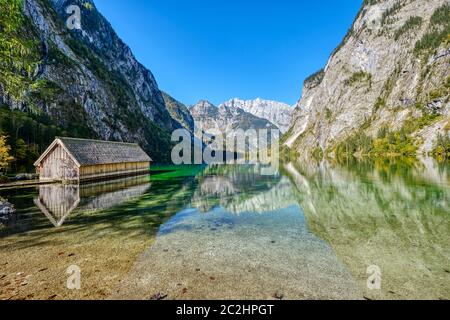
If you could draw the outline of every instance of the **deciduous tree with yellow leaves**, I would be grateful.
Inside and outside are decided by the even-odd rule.
[[[6,137],[2,135],[0,135],[0,172],[8,167],[9,165],[14,159],[10,154],[11,149],[9,145],[7,145]]]

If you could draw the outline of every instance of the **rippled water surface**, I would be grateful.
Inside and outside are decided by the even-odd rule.
[[[46,185],[32,188],[0,191],[0,197],[6,198],[16,206],[17,213],[0,223],[0,299],[108,299],[148,299],[157,295],[174,299],[450,299],[450,166],[424,159],[416,162],[396,161],[336,164],[324,162],[319,164],[284,163],[276,176],[264,176],[258,166],[157,167],[151,175],[85,185]],[[81,290],[67,290],[67,268],[72,265],[81,267]],[[376,282],[380,284],[380,290],[371,290],[368,271],[369,266],[378,268]]]

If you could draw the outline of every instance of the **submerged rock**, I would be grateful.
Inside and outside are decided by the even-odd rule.
[[[15,213],[15,211],[14,206],[5,200],[1,199],[0,200],[0,217],[9,215]]]
[[[2,224],[9,221],[11,217],[16,211],[13,205],[5,200],[4,200],[0,198],[0,224]]]

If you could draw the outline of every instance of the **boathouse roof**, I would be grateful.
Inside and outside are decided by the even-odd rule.
[[[87,166],[103,164],[129,163],[140,162],[151,162],[152,160],[142,149],[138,144],[119,142],[115,142],[95,140],[61,137],[57,137],[55,140],[36,162],[34,166],[38,166],[47,155],[53,150],[56,145],[60,144],[73,158],[79,166]]]

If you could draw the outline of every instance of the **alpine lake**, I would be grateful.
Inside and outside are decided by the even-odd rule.
[[[366,162],[283,163],[275,175],[264,175],[259,165],[171,166],[154,166],[150,175],[82,185],[51,184],[25,188],[0,190],[0,196],[14,205],[17,212],[0,223],[0,299],[277,299],[450,299],[450,164],[424,158],[413,161],[392,159]],[[78,271],[79,288],[69,286],[74,268]]]

